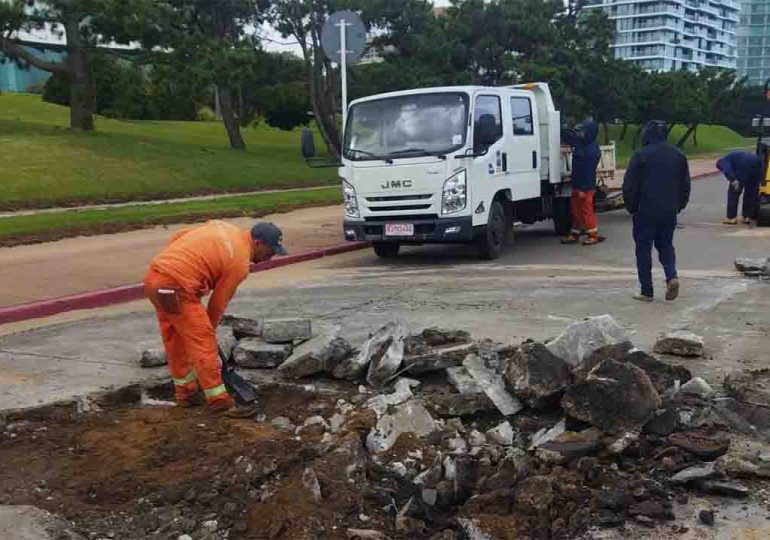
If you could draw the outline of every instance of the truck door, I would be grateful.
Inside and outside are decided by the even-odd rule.
[[[525,92],[519,93],[513,92],[509,96],[507,105],[510,115],[507,121],[510,127],[512,136],[506,136],[504,151],[507,155],[507,173],[512,184],[512,193],[514,201],[538,197],[541,195],[540,184],[540,162],[541,164],[539,129],[537,111],[532,96]]]
[[[473,142],[474,152],[480,156],[473,159],[473,163],[469,172],[473,180],[471,184],[472,197],[474,208],[484,209],[488,211],[491,199],[497,191],[505,183],[507,165],[504,161],[504,118],[504,102],[501,92],[490,89],[486,89],[474,96],[473,131]],[[474,224],[486,223],[486,212],[474,213]]]

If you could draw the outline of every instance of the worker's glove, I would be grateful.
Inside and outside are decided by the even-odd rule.
[[[739,180],[734,180],[731,182],[731,186],[734,191],[739,191],[741,187],[741,184]]]

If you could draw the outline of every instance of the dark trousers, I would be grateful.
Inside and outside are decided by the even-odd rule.
[[[756,219],[757,205],[759,197],[759,185],[746,185],[745,188],[742,182],[739,190],[734,190],[731,184],[728,188],[727,205],[727,218],[732,219],[737,217],[739,198],[743,192],[743,198],[742,217]]]
[[[655,218],[636,215],[633,218],[633,234],[636,246],[636,259],[638,276],[641,287],[641,293],[647,296],[653,297],[652,264],[652,251],[653,245],[658,252],[659,260],[664,269],[666,281],[677,278],[675,250],[673,244],[673,236],[677,221],[676,216],[663,218]]]

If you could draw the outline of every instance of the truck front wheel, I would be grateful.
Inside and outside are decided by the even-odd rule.
[[[491,205],[488,218],[488,223],[477,238],[477,242],[479,253],[479,258],[483,260],[493,260],[498,258],[502,251],[506,236],[506,216],[501,202],[496,200]]]
[[[400,244],[393,242],[373,242],[372,245],[374,251],[378,257],[383,258],[393,258],[397,256],[399,252],[400,248]]]
[[[568,197],[555,197],[553,200],[553,214],[552,218],[554,223],[554,229],[556,234],[560,236],[566,236],[571,230],[572,224],[571,209],[570,204],[572,200]]]

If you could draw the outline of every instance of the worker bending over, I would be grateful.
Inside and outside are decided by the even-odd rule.
[[[726,218],[722,221],[724,225],[736,225],[739,199],[743,192],[743,200],[742,215],[744,224],[750,224],[756,221],[757,208],[763,164],[760,158],[754,153],[743,151],[733,151],[718,160],[716,166],[724,175],[730,183],[728,187]]]
[[[144,281],[146,294],[156,309],[162,338],[167,355],[169,370],[174,384],[177,406],[190,407],[200,384],[208,405],[213,411],[227,411],[235,407],[235,402],[226,389],[221,376],[221,366],[215,330],[238,286],[249,274],[250,263],[269,260],[275,254],[284,255],[286,251],[281,244],[282,233],[273,223],[256,223],[249,232],[225,222],[214,220],[202,225],[183,230],[174,235],[164,250],[154,257]],[[206,308],[201,304],[201,298],[212,293]]]

